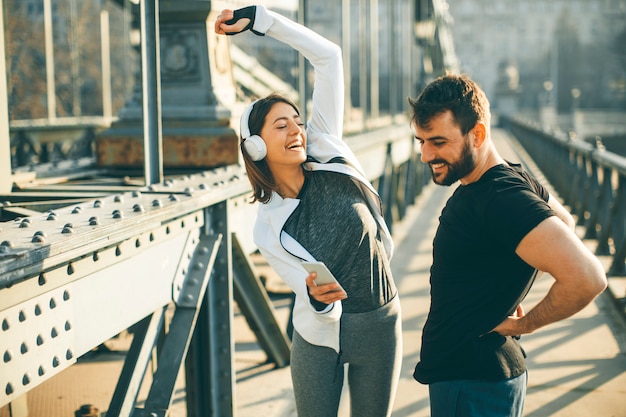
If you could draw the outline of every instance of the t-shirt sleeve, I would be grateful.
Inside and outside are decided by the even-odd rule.
[[[508,251],[514,251],[524,237],[545,219],[555,214],[547,203],[550,195],[540,183],[530,176],[524,176],[526,178],[511,178],[497,182],[493,200],[487,204],[487,218],[492,219],[486,223],[490,225],[488,233]]]

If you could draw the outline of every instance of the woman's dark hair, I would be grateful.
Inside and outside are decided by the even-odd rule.
[[[266,203],[270,200],[272,192],[277,192],[278,188],[265,158],[259,161],[253,161],[243,149],[243,139],[242,137],[240,145],[248,178],[253,189],[252,202]],[[284,103],[289,105],[300,115],[299,109],[293,101],[286,97],[277,93],[273,93],[259,100],[254,104],[248,120],[248,127],[251,135],[260,135],[262,129],[265,123],[267,115],[275,103]]]
[[[413,111],[411,122],[418,126],[428,128],[429,124],[434,117],[450,110],[463,135],[466,135],[480,120],[489,126],[490,122],[490,115],[489,102],[485,94],[478,84],[465,75],[445,75],[429,83],[416,99],[408,99]]]

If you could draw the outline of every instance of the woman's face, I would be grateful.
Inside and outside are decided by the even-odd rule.
[[[304,129],[304,125],[300,116],[292,106],[286,103],[280,102],[276,102],[271,108],[267,115],[260,135],[266,143],[267,149],[267,164],[274,165],[282,164],[286,165],[301,164],[306,160],[306,137]]]

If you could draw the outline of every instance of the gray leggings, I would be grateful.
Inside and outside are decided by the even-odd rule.
[[[344,363],[348,363],[347,369],[351,408],[351,415],[357,417],[381,417],[390,416],[399,378],[402,358],[402,340],[400,303],[397,295],[393,300],[379,309],[369,312],[342,315],[340,341],[341,351],[339,355],[331,348],[313,345],[307,342],[294,330],[291,354],[291,371],[298,417],[331,417],[337,415],[344,378]]]

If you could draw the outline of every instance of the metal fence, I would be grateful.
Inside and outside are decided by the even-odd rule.
[[[562,132],[557,133],[544,130],[539,125],[520,119],[503,119],[503,124],[509,128],[570,208],[572,213],[578,218],[578,225],[585,227],[585,239],[597,239],[596,255],[611,256],[612,261],[608,271],[609,276],[626,276],[626,158],[605,150],[600,140],[594,145],[574,139]]]

